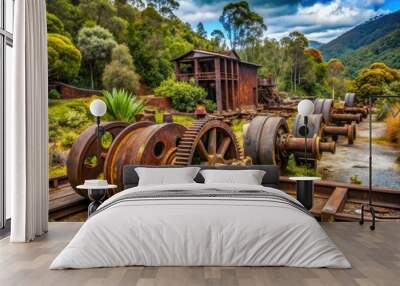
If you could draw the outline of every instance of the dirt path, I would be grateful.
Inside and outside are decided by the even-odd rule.
[[[322,159],[319,163],[318,170],[325,178],[343,182],[350,182],[350,177],[356,175],[363,185],[368,185],[368,165],[369,157],[368,134],[368,123],[365,119],[357,128],[358,136],[354,145],[347,145],[346,140],[340,139],[337,145],[336,154],[324,154]],[[373,146],[373,185],[383,187],[400,189],[400,165],[395,160],[400,157],[400,150],[393,147],[374,143]],[[379,122],[373,122],[373,138],[380,138],[384,135],[385,127],[385,123]]]

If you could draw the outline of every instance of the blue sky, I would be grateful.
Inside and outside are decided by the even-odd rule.
[[[252,9],[262,16],[268,27],[265,36],[272,38],[280,38],[295,30],[303,32],[309,39],[323,42],[327,42],[333,39],[355,26],[377,15],[389,13],[395,11],[400,10],[400,0],[248,0]],[[218,19],[221,14],[223,7],[228,3],[234,1],[218,0],[179,0],[180,7],[176,14],[183,20],[191,24],[194,28],[201,21],[209,33],[215,29],[222,29]]]

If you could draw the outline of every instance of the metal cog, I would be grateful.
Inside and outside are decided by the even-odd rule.
[[[219,120],[211,119],[196,120],[192,125],[184,134],[177,148],[174,164],[184,166],[195,164],[218,165],[228,165],[243,159],[243,152],[239,145],[236,137],[229,126],[225,123]]]

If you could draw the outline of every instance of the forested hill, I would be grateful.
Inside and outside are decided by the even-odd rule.
[[[357,72],[362,68],[371,64],[375,62],[382,62],[389,66],[393,68],[400,69],[400,27],[394,31],[364,47],[358,49],[348,54],[343,58],[343,62],[345,63],[347,74],[351,76],[355,76]]]
[[[328,60],[331,58],[338,58],[343,59],[345,56],[353,51],[366,46],[391,33],[400,27],[400,11],[383,16],[382,16],[364,23],[354,28],[328,43],[321,46],[320,48],[323,53],[325,59]]]
[[[193,31],[189,24],[184,23],[173,14],[179,7],[176,1],[146,1],[147,6],[138,8],[136,4],[143,1],[112,0],[47,0],[47,10],[49,62],[49,80],[66,82],[81,87],[99,89],[105,88],[104,81],[115,87],[116,81],[123,82],[137,82],[140,77],[141,87],[157,88],[162,81],[170,77],[174,72],[174,66],[171,60],[194,48],[219,49],[219,42],[215,41],[211,43],[205,36]],[[134,84],[133,90],[138,90],[138,84]],[[126,64],[123,69],[120,63]]]

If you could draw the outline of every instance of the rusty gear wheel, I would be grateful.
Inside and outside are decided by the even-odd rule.
[[[230,165],[242,159],[242,152],[236,138],[231,129],[227,124],[219,120],[202,119],[194,122],[190,128],[185,132],[177,148],[174,163],[176,165],[190,165],[194,164],[199,165]]]

